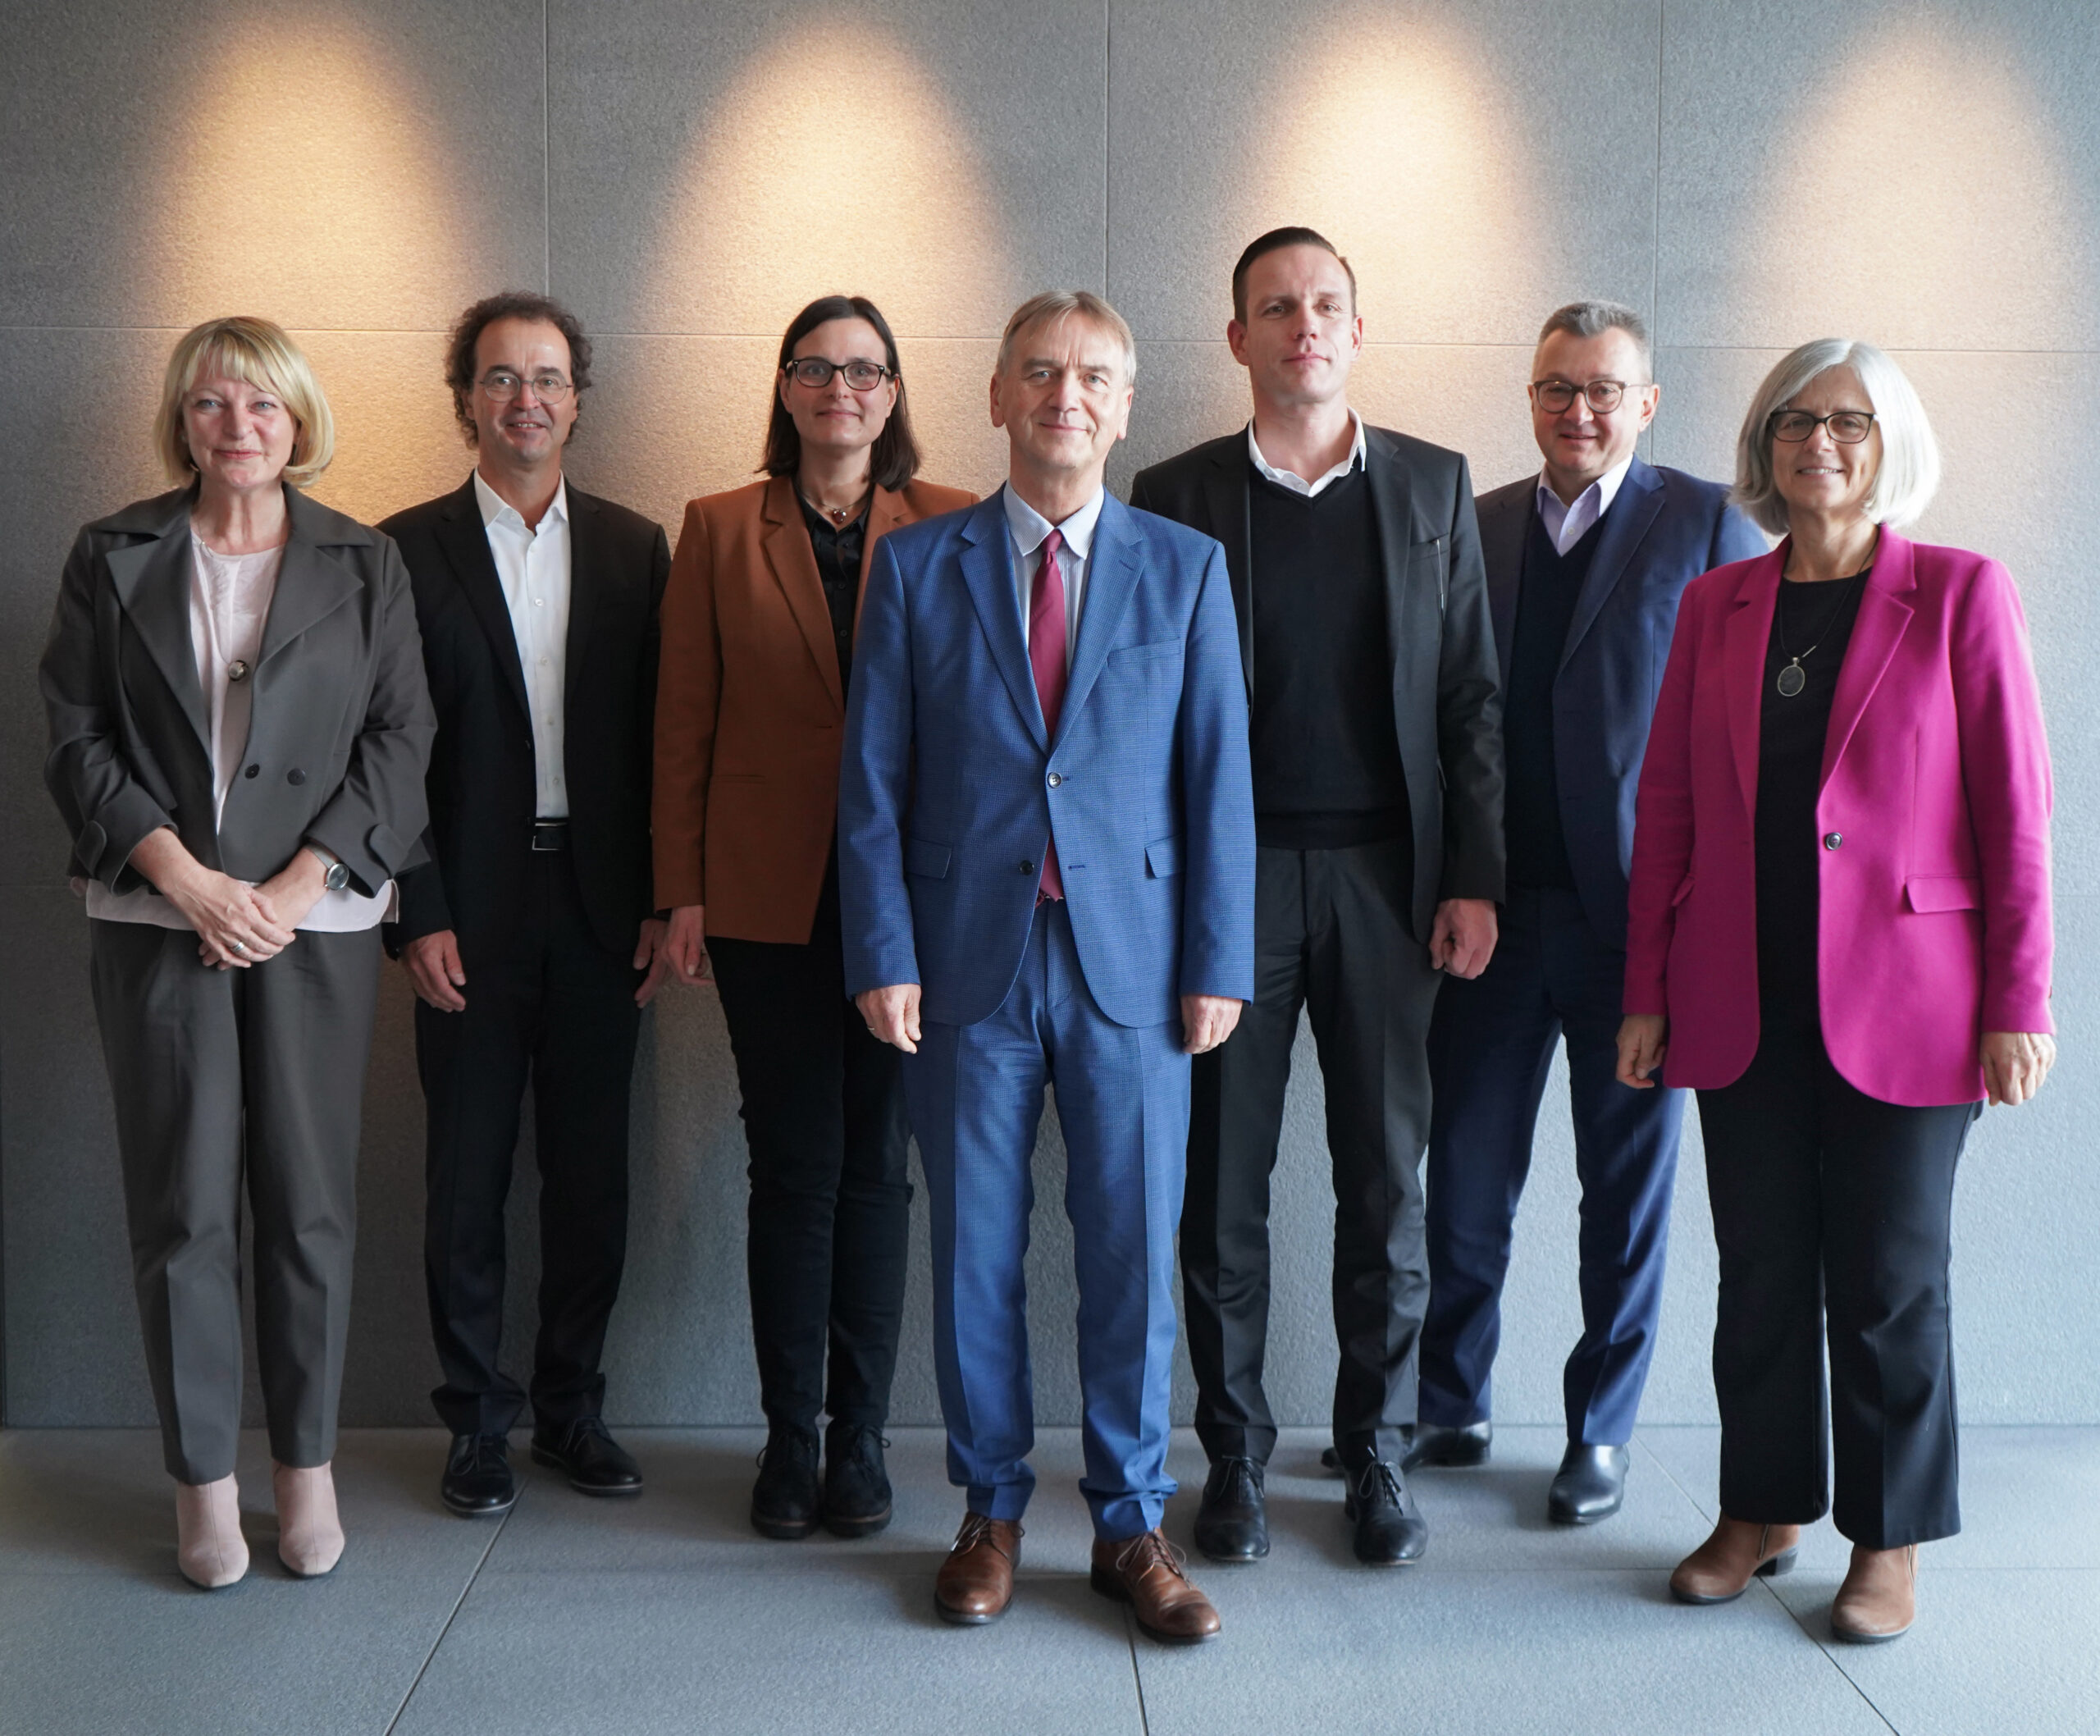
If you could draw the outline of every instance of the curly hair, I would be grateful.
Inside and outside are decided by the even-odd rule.
[[[581,407],[582,395],[591,386],[591,345],[579,321],[560,303],[536,291],[507,290],[478,300],[459,317],[449,335],[445,377],[453,395],[455,414],[470,447],[477,445],[478,432],[467,400],[475,383],[477,343],[482,334],[491,323],[512,318],[554,324],[566,341],[570,354],[569,373]]]

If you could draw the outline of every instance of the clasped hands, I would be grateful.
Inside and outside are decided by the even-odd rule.
[[[279,872],[258,886],[204,866],[188,851],[171,829],[162,828],[141,842],[133,855],[133,865],[180,912],[198,934],[199,957],[217,969],[245,968],[272,957],[293,942],[298,927],[326,891],[326,870],[314,853],[302,846]]]

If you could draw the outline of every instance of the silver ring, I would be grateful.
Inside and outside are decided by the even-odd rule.
[[[245,954],[248,950],[244,942],[236,940],[232,943],[232,950],[237,953]]]

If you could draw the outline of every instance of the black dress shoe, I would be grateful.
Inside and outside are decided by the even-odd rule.
[[[531,1450],[533,1460],[561,1470],[574,1489],[591,1496],[631,1497],[642,1492],[642,1475],[634,1459],[613,1441],[600,1418],[591,1416],[579,1418],[564,1428],[550,1431],[534,1429]]]
[[[1554,1523],[1573,1525],[1593,1524],[1618,1512],[1623,1503],[1630,1454],[1625,1446],[1570,1443],[1549,1490],[1548,1515]]]
[[[1270,1547],[1266,1521],[1263,1467],[1249,1457],[1227,1456],[1219,1459],[1210,1469],[1194,1524],[1194,1538],[1197,1549],[1211,1560],[1226,1563],[1248,1563],[1267,1556]]]
[[[819,1438],[814,1428],[776,1424],[769,1431],[767,1445],[759,1455],[760,1474],[754,1486],[750,1511],[752,1525],[762,1536],[781,1540],[801,1539],[812,1534],[819,1524],[821,1504],[819,1481]]]
[[[441,1500],[453,1513],[471,1517],[498,1515],[508,1511],[515,1502],[517,1492],[514,1474],[508,1460],[508,1441],[506,1436],[463,1434],[453,1437],[441,1484]]]
[[[825,1528],[838,1537],[854,1538],[877,1534],[889,1524],[892,1510],[892,1487],[886,1473],[883,1451],[888,1443],[875,1426],[833,1422],[827,1425],[820,1518]]]
[[[1418,1424],[1401,1462],[1404,1470],[1413,1470],[1419,1467],[1472,1468],[1486,1464],[1490,1457],[1492,1437],[1492,1422],[1486,1420],[1460,1427],[1432,1424]]]
[[[1419,1560],[1426,1551],[1428,1528],[1408,1492],[1400,1468],[1390,1460],[1372,1461],[1350,1477],[1344,1510],[1354,1524],[1354,1547],[1358,1560],[1373,1566],[1401,1566]]]

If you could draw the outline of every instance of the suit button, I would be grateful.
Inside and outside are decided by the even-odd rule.
[[[1060,774],[1052,771],[1048,774],[1047,780],[1049,786],[1053,788],[1058,788],[1063,781]]]
[[[244,775],[249,779],[256,778],[259,774],[259,765],[249,765],[245,770]]]
[[[1025,860],[1019,864],[1019,872],[1024,875],[1033,874],[1035,870],[1035,866],[1031,861]]]
[[[1840,848],[1843,842],[1842,834],[1836,832],[1826,834],[1823,839],[1824,847],[1828,851],[1835,851]]]
[[[296,786],[304,783],[306,775],[301,769],[294,768],[287,773],[287,782],[292,785]]]

